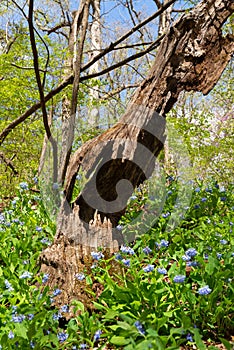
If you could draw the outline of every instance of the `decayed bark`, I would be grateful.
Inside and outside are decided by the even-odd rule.
[[[116,186],[121,179],[128,179],[134,188],[146,179],[152,173],[155,158],[163,147],[164,139],[164,118],[176,102],[181,91],[200,91],[205,95],[211,90],[218,80],[231,57],[234,47],[233,38],[229,35],[223,38],[221,29],[222,25],[234,10],[234,4],[232,0],[204,0],[189,13],[182,16],[170,29],[165,36],[159,48],[155,61],[149,74],[135,93],[125,113],[117,124],[100,136],[83,145],[74,155],[71,159],[67,174],[65,191],[67,200],[63,204],[59,219],[56,237],[53,245],[45,250],[41,256],[42,270],[50,273],[52,277],[50,281],[51,285],[59,285],[64,291],[62,298],[63,302],[79,296],[78,290],[74,276],[83,266],[81,259],[86,259],[90,261],[89,255],[90,251],[100,245],[108,248],[111,252],[115,250],[121,242],[121,237],[113,237],[112,232],[125,208],[126,202],[131,192],[131,188],[124,185],[117,198]],[[82,192],[71,209],[69,205],[76,176],[81,169],[87,176],[88,180]],[[98,201],[93,200],[96,189],[99,196]],[[159,113],[162,117],[158,116],[155,112]]]

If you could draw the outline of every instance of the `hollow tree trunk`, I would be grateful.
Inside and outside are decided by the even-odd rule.
[[[65,190],[66,198],[61,208],[55,240],[52,246],[46,249],[41,256],[42,270],[51,274],[50,285],[58,285],[63,291],[60,302],[68,302],[75,297],[82,300],[81,291],[77,286],[74,275],[83,269],[85,265],[88,270],[91,263],[90,252],[100,246],[106,247],[109,252],[117,250],[122,241],[121,235],[117,236],[115,228],[120,217],[124,212],[127,200],[131,194],[132,189],[140,184],[151,175],[154,167],[155,158],[163,147],[164,139],[165,117],[177,100],[181,91],[200,91],[204,94],[208,93],[216,83],[230,59],[234,48],[233,39],[230,34],[223,38],[221,27],[234,10],[234,4],[232,0],[204,0],[189,13],[184,15],[169,29],[160,46],[154,63],[147,77],[138,88],[128,106],[125,113],[117,124],[98,137],[87,142],[73,155],[67,172]],[[78,197],[72,207],[69,205],[76,176],[81,169],[86,175],[88,180],[82,192]]]

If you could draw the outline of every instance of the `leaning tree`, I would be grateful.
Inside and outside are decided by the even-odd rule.
[[[53,286],[58,285],[63,292],[59,301],[65,303],[74,298],[82,298],[74,275],[91,265],[91,251],[101,247],[109,254],[117,250],[123,239],[122,234],[116,229],[119,220],[125,211],[127,201],[133,190],[151,176],[154,169],[155,159],[163,148],[165,137],[165,122],[166,116],[176,102],[181,91],[199,91],[206,95],[214,87],[231,58],[234,46],[233,36],[222,32],[223,25],[234,11],[234,4],[232,0],[203,0],[167,28],[151,46],[158,49],[151,70],[135,92],[121,119],[112,127],[97,137],[86,142],[70,157],[73,138],[78,89],[79,85],[83,78],[80,73],[89,67],[89,63],[82,66],[82,54],[87,27],[89,8],[92,1],[81,1],[79,11],[74,12],[71,43],[75,53],[73,60],[73,70],[58,88],[47,95],[44,94],[38,67],[38,55],[35,42],[33,22],[33,0],[29,4],[29,12],[28,19],[34,59],[34,64],[40,96],[40,103],[35,105],[21,117],[21,121],[31,113],[41,107],[47,134],[53,149],[53,181],[57,181],[57,145],[51,134],[46,109],[46,102],[59,91],[69,84],[73,84],[71,108],[67,120],[68,125],[66,142],[65,171],[62,171],[61,183],[64,179],[64,196],[60,205],[56,234],[53,244],[41,253],[41,270],[50,274],[49,285]],[[75,200],[71,204],[76,177],[81,173],[87,178],[84,187]],[[158,15],[162,13],[172,5],[173,1],[168,1],[159,8]],[[105,49],[94,57],[92,61],[96,61],[105,53]],[[2,141],[9,132],[12,125],[1,136]],[[98,73],[94,72],[90,77],[95,77]],[[114,48],[111,43],[107,50]],[[79,34],[79,41],[75,40]],[[118,45],[118,40],[114,45]]]

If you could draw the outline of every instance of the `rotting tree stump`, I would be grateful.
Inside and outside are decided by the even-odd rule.
[[[222,25],[233,12],[234,4],[232,0],[203,0],[188,13],[181,16],[167,32],[158,49],[155,61],[147,77],[136,91],[120,121],[101,135],[85,143],[71,158],[66,177],[65,192],[66,199],[62,204],[59,217],[56,236],[53,244],[42,252],[40,259],[42,272],[50,273],[49,286],[58,286],[63,292],[59,299],[58,303],[65,304],[74,299],[85,301],[87,297],[82,296],[80,287],[74,276],[85,268],[90,272],[91,258],[90,253],[100,246],[104,247],[107,256],[118,250],[124,238],[114,230],[125,209],[127,200],[131,194],[132,189],[140,185],[153,171],[155,159],[163,147],[164,141],[165,116],[176,102],[181,91],[199,91],[206,95],[214,87],[232,56],[234,46],[233,37],[229,34],[223,37],[222,30]],[[86,174],[88,181],[72,207],[70,203],[76,177],[80,170]]]

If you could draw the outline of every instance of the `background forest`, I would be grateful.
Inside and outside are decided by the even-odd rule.
[[[182,92],[173,108],[167,114],[168,127],[178,134],[188,155],[193,176],[189,183],[191,195],[189,205],[185,205],[176,229],[168,230],[169,221],[179,196],[181,184],[180,175],[169,140],[158,157],[164,180],[164,203],[160,214],[148,230],[130,243],[126,241],[115,254],[108,256],[102,248],[91,254],[74,276],[75,284],[80,294],[79,300],[64,300],[60,287],[47,285],[50,275],[40,270],[40,253],[52,244],[56,231],[53,190],[61,190],[65,181],[69,156],[87,142],[110,128],[119,120],[135,91],[146,77],[156,57],[159,44],[168,28],[197,5],[200,1],[114,0],[70,1],[66,0],[20,1],[2,0],[0,6],[0,172],[1,193],[0,214],[1,251],[0,256],[0,349],[149,349],[232,349],[234,344],[233,274],[234,252],[233,221],[234,200],[233,187],[234,81],[233,58],[229,63],[212,91],[206,96],[199,92]],[[151,197],[146,183],[136,189],[129,199],[126,212],[118,223],[117,230],[123,232],[128,239],[130,223],[150,205],[162,206],[159,198]],[[83,174],[77,174],[72,200],[83,190],[85,181]],[[233,13],[222,27],[223,35],[234,35]],[[53,169],[54,163],[53,148],[56,143],[58,157],[58,173],[55,181]],[[35,46],[39,63],[35,65]],[[53,142],[47,141],[49,133]]]

